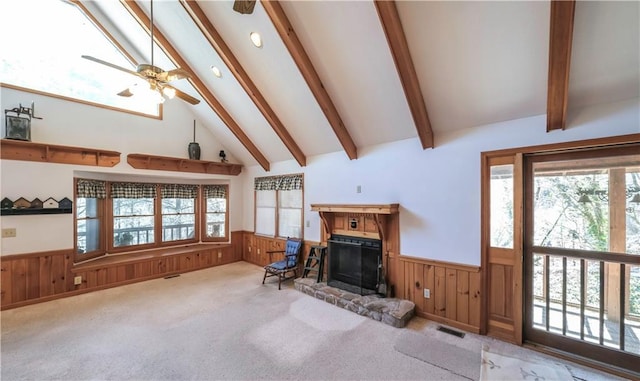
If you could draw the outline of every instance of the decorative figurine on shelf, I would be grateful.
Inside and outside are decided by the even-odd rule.
[[[199,145],[196,141],[196,122],[194,119],[193,130],[193,142],[189,143],[188,148],[189,159],[194,160],[200,160],[201,150]]]
[[[219,155],[220,158],[222,163],[226,163],[227,162],[226,155],[225,151],[224,150],[220,150]]]
[[[34,102],[31,103],[31,108],[23,107],[20,103],[18,107],[11,109],[5,109],[5,134],[4,138],[11,139],[29,141],[31,140],[31,133],[30,128],[32,119],[43,119],[40,117],[35,117],[35,109]]]

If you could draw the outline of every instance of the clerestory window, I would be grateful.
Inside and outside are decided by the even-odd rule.
[[[130,86],[135,79],[132,75],[83,59],[82,55],[94,56],[123,67],[135,70],[135,65],[126,58],[102,31],[83,12],[76,4],[66,1],[40,1],[36,4],[17,0],[3,1],[0,16],[0,34],[3,38],[4,54],[0,55],[0,82],[4,86],[15,87],[24,91],[34,91],[75,101],[109,107],[114,109],[158,117],[160,108],[155,104],[148,102],[142,97],[121,97],[116,94]],[[39,31],[34,33],[22,33],[26,30]]]

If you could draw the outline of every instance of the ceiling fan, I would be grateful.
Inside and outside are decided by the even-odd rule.
[[[154,47],[153,0],[151,0],[150,21],[151,47],[151,64],[139,64],[135,71],[122,67],[88,55],[82,55],[82,58],[99,63],[112,68],[134,75],[143,79],[149,84],[148,91],[151,91],[158,103],[164,102],[165,96],[170,99],[177,97],[193,105],[200,103],[199,100],[169,85],[168,82],[191,77],[188,72],[180,68],[166,71],[154,65]],[[138,92],[139,85],[134,85],[118,93],[119,96],[129,97]]]

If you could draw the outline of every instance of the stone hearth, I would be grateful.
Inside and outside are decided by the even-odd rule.
[[[415,304],[410,301],[394,298],[384,298],[378,295],[369,295],[363,296],[329,286],[323,282],[317,283],[313,278],[299,278],[294,280],[295,289],[329,303],[356,313],[398,328],[405,327],[407,323],[414,315]]]

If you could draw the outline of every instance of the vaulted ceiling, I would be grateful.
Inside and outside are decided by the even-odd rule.
[[[417,137],[417,144],[426,149],[438,149],[438,135],[455,130],[548,113],[548,130],[563,129],[572,110],[595,104],[640,97],[640,7],[638,2],[584,1],[453,2],[449,1],[300,1],[258,2],[252,14],[241,14],[233,10],[233,1],[162,0],[154,2],[154,34],[157,43],[156,64],[166,70],[179,66],[195,74],[190,81],[174,81],[175,87],[201,100],[200,105],[187,105],[240,163],[247,165],[259,164],[267,170],[273,162],[293,159],[304,166],[308,157],[342,150],[349,159],[356,159],[360,147]],[[79,2],[138,63],[151,61],[148,28],[150,9],[150,2],[106,0]],[[248,39],[251,32],[260,32],[265,45],[256,49]],[[212,75],[211,65],[222,69],[222,78]]]

